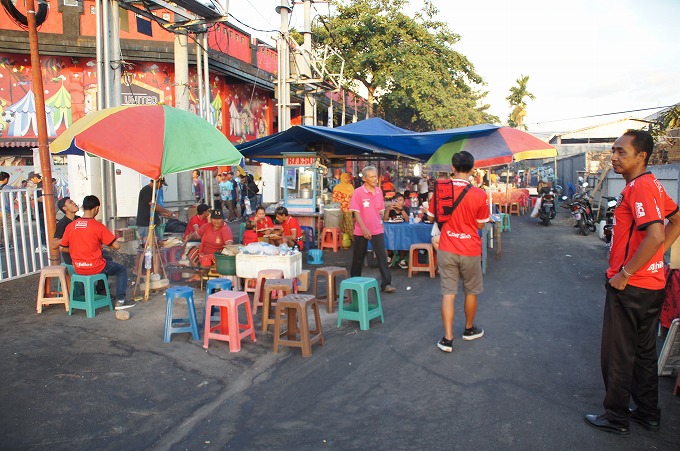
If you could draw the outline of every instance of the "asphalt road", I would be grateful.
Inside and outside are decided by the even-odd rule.
[[[485,329],[485,337],[469,342],[460,339],[464,325],[462,302],[456,304],[454,352],[445,354],[434,346],[441,337],[439,281],[422,274],[409,279],[403,269],[393,269],[393,282],[399,292],[382,296],[386,323],[373,320],[368,331],[360,331],[356,322],[336,327],[336,316],[322,312],[325,346],[314,346],[312,358],[302,358],[298,349],[282,348],[277,355],[271,352],[272,334],[258,331],[256,344],[245,339],[240,353],[229,353],[228,343],[212,342],[207,352],[187,334],[174,335],[170,344],[163,344],[164,302],[161,294],[131,310],[132,319],[118,322],[113,313],[102,310],[91,320],[81,310],[69,317],[60,306],[47,307],[41,315],[35,313],[36,276],[0,284],[0,449],[310,449],[613,449],[678,449],[680,445],[680,398],[672,396],[674,378],[665,377],[660,380],[662,431],[653,434],[632,423],[630,438],[621,438],[589,428],[581,418],[587,413],[600,413],[604,391],[599,368],[599,354],[606,248],[595,236],[581,237],[567,219],[545,228],[527,216],[512,218],[512,232],[503,233],[502,259],[490,258],[475,323]],[[349,267],[351,250],[324,253],[325,263]],[[368,268],[363,275],[378,276],[377,268]],[[196,295],[202,313],[202,293]]]

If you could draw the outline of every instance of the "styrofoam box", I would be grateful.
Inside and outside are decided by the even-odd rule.
[[[236,272],[238,277],[243,278],[257,278],[258,272],[261,270],[275,269],[282,270],[286,279],[297,277],[302,272],[302,254],[299,253],[294,255],[278,256],[255,255],[241,254],[236,254]]]

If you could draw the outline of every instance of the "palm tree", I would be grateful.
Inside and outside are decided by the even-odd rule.
[[[534,100],[535,96],[527,90],[527,84],[530,77],[521,75],[519,79],[516,80],[517,86],[512,86],[510,89],[510,95],[506,97],[512,110],[508,118],[508,126],[515,128],[523,128],[525,131],[527,128],[524,124],[524,119],[527,113],[526,109],[527,105],[524,98],[528,98]]]

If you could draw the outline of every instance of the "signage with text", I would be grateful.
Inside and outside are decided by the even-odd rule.
[[[314,157],[286,157],[285,162],[285,166],[298,166],[303,167],[314,166],[316,158]]]

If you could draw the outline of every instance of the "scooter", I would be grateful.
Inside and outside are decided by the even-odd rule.
[[[591,232],[595,232],[596,228],[592,212],[592,206],[590,202],[590,198],[586,189],[589,183],[584,182],[582,191],[574,195],[571,201],[562,205],[563,207],[568,208],[571,212],[572,216],[576,219],[579,230],[582,235],[586,236]],[[565,195],[562,200],[567,200]]]
[[[555,196],[550,193],[544,193],[541,198],[541,205],[539,211],[539,216],[544,226],[549,226],[552,219],[554,219],[556,214],[555,209]]]
[[[611,241],[613,231],[614,219],[614,210],[618,202],[617,197],[606,197],[607,203],[607,208],[605,214],[605,225],[603,230],[605,243],[609,244]]]

